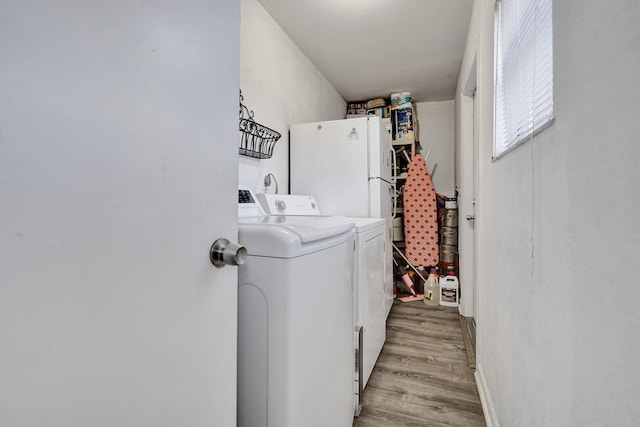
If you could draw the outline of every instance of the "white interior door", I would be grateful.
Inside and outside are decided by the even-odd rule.
[[[467,71],[466,81],[461,98],[461,147],[458,167],[460,171],[458,178],[460,190],[458,203],[459,217],[459,242],[460,264],[459,268],[461,292],[460,312],[463,316],[475,318],[476,314],[477,287],[476,266],[476,213],[478,174],[478,128],[476,95],[477,79],[476,67],[477,59],[474,54],[474,58]]]
[[[473,192],[472,197],[469,203],[469,213],[465,218],[472,235],[472,251],[470,260],[472,264],[471,266],[472,272],[472,284],[470,292],[473,299],[473,310],[470,316],[476,320],[477,306],[478,283],[477,270],[477,258],[478,250],[476,226],[477,216],[478,177],[479,167],[479,125],[477,103],[477,97],[474,92],[473,99],[473,141],[472,148],[473,170],[472,177],[473,181],[472,188]]]
[[[217,237],[237,240],[237,117],[239,45],[239,1],[126,2],[25,0],[3,3],[0,30],[0,329],[0,426],[235,426],[236,384],[237,275],[235,267],[215,268],[208,260],[210,246]]]

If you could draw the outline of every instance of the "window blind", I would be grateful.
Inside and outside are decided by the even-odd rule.
[[[552,0],[497,0],[495,14],[495,99],[495,119],[494,158],[497,158],[512,148],[533,137],[535,133],[548,125],[553,119],[553,64],[552,31]]]

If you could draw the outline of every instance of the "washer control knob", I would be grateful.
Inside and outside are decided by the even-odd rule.
[[[283,201],[285,200],[277,200],[275,201],[276,207],[277,209],[282,212],[286,209],[286,203]]]

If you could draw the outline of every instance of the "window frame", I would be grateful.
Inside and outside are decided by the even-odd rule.
[[[507,130],[507,121],[514,117],[508,117],[509,111],[505,106],[507,98],[505,94],[505,82],[510,87],[514,86],[514,82],[508,83],[502,60],[505,56],[502,30],[504,25],[502,8],[505,0],[496,0],[494,4],[494,66],[493,117],[494,121],[493,132],[493,153],[492,160],[497,160],[532,139],[545,130],[553,123],[555,118],[553,56],[553,0],[510,0],[519,5],[528,4],[535,9],[529,17],[533,22],[517,17],[517,30],[510,41],[517,46],[526,38],[519,32],[528,25],[530,30],[535,32],[531,39],[533,46],[527,49],[511,47],[506,55],[518,55],[518,67],[511,67],[508,71],[510,75],[517,74],[519,79],[517,83],[523,86],[523,80],[529,84],[525,89],[531,91],[531,97],[523,95],[526,91],[521,89],[520,98],[512,97],[508,100],[519,100],[524,108],[515,121],[520,125]],[[547,78],[544,83],[550,87],[546,90],[540,91],[536,86],[536,77],[537,73]],[[547,18],[549,22],[544,22],[548,34],[541,32],[537,21],[540,11],[542,18]],[[540,94],[545,96],[544,108],[536,108],[534,103]],[[530,65],[523,67],[520,60],[522,52],[528,54],[525,58]],[[523,70],[532,76],[528,79],[521,79]],[[537,67],[538,62],[547,68],[541,73]],[[547,43],[538,51],[540,41]],[[536,117],[543,111],[542,120]],[[547,55],[543,56],[539,51],[546,51]],[[542,57],[543,62],[536,61]],[[547,8],[541,10],[541,5]],[[530,107],[526,107],[528,100]],[[518,133],[519,128],[522,132]]]

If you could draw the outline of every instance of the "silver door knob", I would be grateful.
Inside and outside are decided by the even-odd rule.
[[[213,244],[210,250],[210,259],[213,265],[219,268],[225,265],[242,265],[246,262],[247,252],[246,248],[238,244],[230,243],[230,241],[223,238],[218,238]]]
[[[466,215],[466,220],[469,221],[474,221],[475,219],[475,215]]]

